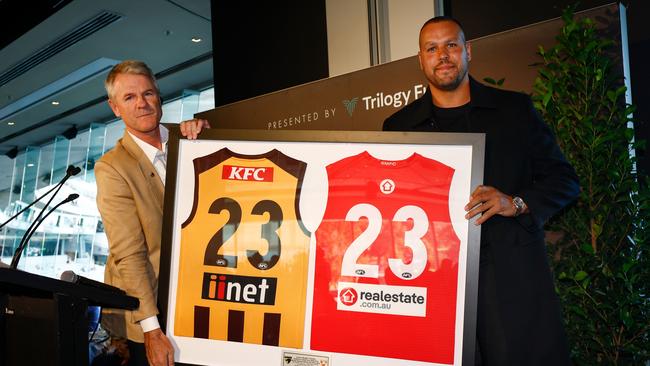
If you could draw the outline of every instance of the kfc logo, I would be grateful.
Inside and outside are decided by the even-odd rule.
[[[273,182],[273,167],[244,167],[225,165],[222,172],[222,179],[231,180],[253,181],[264,182]]]

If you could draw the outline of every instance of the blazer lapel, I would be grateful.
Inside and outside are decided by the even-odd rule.
[[[125,130],[122,140],[125,150],[136,159],[143,179],[147,184],[151,192],[159,206],[161,213],[163,209],[164,191],[164,186],[161,179],[152,163],[133,139],[129,133]]]

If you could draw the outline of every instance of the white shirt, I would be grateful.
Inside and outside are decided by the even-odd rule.
[[[149,161],[151,161],[162,181],[163,185],[165,184],[166,174],[167,146],[169,135],[168,129],[162,125],[159,125],[161,141],[162,150],[158,150],[157,148],[144,141],[127,131],[147,157]]]
[[[144,141],[127,131],[151,162],[156,170],[161,179],[164,187],[166,176],[167,148],[167,144],[169,136],[168,130],[162,124],[159,125],[162,150],[159,150],[155,147]],[[158,320],[156,316],[151,316],[140,321],[140,324],[144,332],[148,332],[160,328]]]

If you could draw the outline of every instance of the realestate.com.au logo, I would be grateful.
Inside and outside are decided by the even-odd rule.
[[[341,302],[345,305],[350,306],[354,305],[357,301],[358,297],[358,295],[355,289],[350,287],[349,287],[342,289],[339,296]]]
[[[383,285],[343,282],[338,282],[338,295],[337,310],[370,313],[415,316],[422,317],[426,317],[427,299],[427,287]]]

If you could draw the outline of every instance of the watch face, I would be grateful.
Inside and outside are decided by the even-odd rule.
[[[514,197],[513,200],[513,204],[515,207],[515,216],[517,216],[520,214],[524,207],[524,203],[522,198],[518,197]]]

